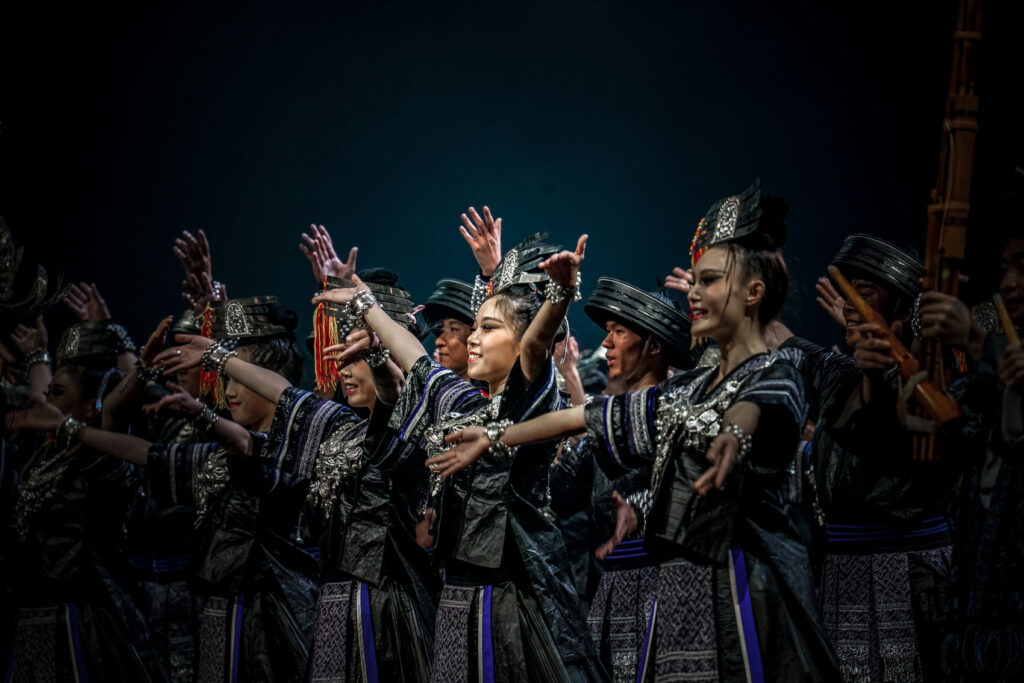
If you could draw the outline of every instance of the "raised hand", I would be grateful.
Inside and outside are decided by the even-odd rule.
[[[48,334],[41,315],[36,318],[34,327],[30,328],[22,324],[18,324],[10,336],[12,340],[23,355],[27,356],[36,351],[40,350],[44,350],[48,348]]]
[[[166,386],[173,392],[154,403],[143,406],[143,411],[148,414],[169,413],[179,415],[193,416],[201,413],[204,406],[202,402],[192,396],[182,386],[169,381]]]
[[[624,540],[638,528],[639,522],[635,510],[621,496],[617,491],[613,491],[612,496],[616,509],[616,526],[611,538],[595,550],[595,557],[599,560],[603,560]]]
[[[461,215],[463,225],[459,228],[462,235],[471,249],[484,277],[489,278],[494,272],[502,257],[501,248],[501,217],[494,220],[488,207],[484,205],[482,218],[476,211],[474,207],[469,207],[468,212]]]
[[[186,273],[196,274],[200,276],[204,273],[210,276],[212,281],[212,263],[209,243],[204,231],[200,228],[197,239],[187,230],[182,231],[181,237],[175,239],[174,253],[181,263]]]
[[[818,295],[816,299],[818,303],[840,327],[846,329],[846,320],[843,312],[846,305],[845,299],[837,291],[832,283],[831,279],[827,277],[819,277],[815,287],[818,293]]]
[[[665,287],[686,293],[691,289],[694,279],[693,273],[691,269],[684,269],[680,267],[674,267],[671,274],[665,277],[664,284]]]
[[[358,252],[358,247],[351,247],[346,261],[341,261],[334,248],[330,235],[323,225],[310,224],[310,235],[303,233],[301,237],[304,243],[299,244],[300,249],[310,262],[314,275],[318,282],[322,282],[325,276],[340,278],[349,278],[356,272],[356,260]]]
[[[571,287],[576,285],[580,267],[584,259],[586,244],[589,235],[584,234],[579,237],[575,251],[564,250],[555,254],[539,264],[539,268],[545,271],[553,283],[566,287]]]
[[[195,367],[199,365],[202,354],[211,343],[211,339],[198,335],[175,335],[174,340],[183,345],[165,350],[156,355],[154,359],[154,367],[160,368],[164,374],[169,374]]]
[[[355,286],[347,288],[334,288],[320,293],[313,297],[312,302],[315,305],[323,302],[328,303],[345,304],[361,290],[368,290],[368,288],[359,277],[353,274],[350,278]]]
[[[69,307],[80,321],[97,321],[110,319],[111,315],[108,307],[94,282],[90,284],[83,282],[77,285],[72,284],[70,289],[64,300],[65,304]]]
[[[161,321],[151,334],[140,352],[140,360],[145,367],[153,367],[156,357],[163,349],[166,339],[167,332],[173,321],[173,316],[168,316]]]
[[[364,359],[367,353],[378,348],[380,343],[375,334],[367,330],[358,329],[354,331],[347,336],[343,343],[327,347],[324,351],[324,358],[337,363],[339,369],[343,368],[352,363]]]
[[[580,355],[579,346],[575,337],[570,335],[566,337],[563,341],[556,343],[554,349],[554,356],[556,367],[560,372],[572,368],[576,368]]]
[[[208,273],[188,273],[182,296],[196,317],[201,316],[210,302],[226,299],[227,295],[226,286],[220,283],[215,283]]]
[[[475,462],[490,446],[490,442],[483,427],[470,427],[447,436],[444,441],[457,445],[449,450],[437,456],[426,461],[426,465],[431,472],[440,474],[444,477],[448,477]]]

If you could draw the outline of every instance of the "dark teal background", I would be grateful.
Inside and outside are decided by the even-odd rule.
[[[4,9],[0,210],[21,239],[56,272],[97,282],[114,312],[140,341],[163,314],[180,311],[179,269],[169,247],[179,229],[205,227],[213,243],[215,274],[235,296],[275,293],[305,316],[315,283],[296,244],[310,221],[327,225],[340,250],[360,246],[359,266],[390,265],[419,299],[442,277],[471,278],[476,267],[456,227],[466,206],[488,204],[504,221],[506,246],[541,228],[567,246],[583,231],[591,234],[583,285],[605,274],[646,286],[684,262],[695,225],[709,204],[760,176],[766,188],[791,200],[789,259],[794,283],[784,318],[798,332],[830,345],[841,338],[814,303],[813,283],[848,232],[863,231],[921,247],[928,189],[934,183],[954,2],[592,2],[324,3],[299,7],[254,3],[98,5],[62,11],[55,6]],[[979,209],[1020,161],[1018,3],[986,1]],[[973,241],[977,298],[994,262],[981,227]],[[586,346],[597,344],[601,335],[576,306],[570,318]],[[56,329],[69,320],[63,312],[51,318]]]

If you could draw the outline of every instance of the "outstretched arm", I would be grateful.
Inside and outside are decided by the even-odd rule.
[[[500,439],[501,443],[511,447],[532,443],[555,440],[581,432],[585,429],[584,414],[584,406],[580,406],[548,413],[518,424],[509,425]],[[492,445],[486,434],[486,429],[482,427],[471,427],[450,435],[444,440],[458,445],[440,455],[426,461],[428,468],[447,477],[464,468],[481,456]]]
[[[227,362],[224,368],[226,374],[267,400],[276,404],[285,390],[291,386],[290,382],[276,372],[263,368],[233,356]],[[185,345],[159,353],[154,362],[167,374],[199,366],[204,351],[213,343],[210,339],[197,335],[176,335],[175,340]]]
[[[364,320],[391,353],[391,358],[395,360],[404,372],[409,372],[416,361],[427,353],[420,341],[405,327],[392,320],[378,305],[375,304],[364,312]],[[359,291],[368,289],[358,276],[352,275],[354,288],[336,288],[322,293],[313,298],[314,305],[324,302],[330,302],[338,304],[347,304]],[[341,345],[327,348],[327,353],[338,354],[332,357],[342,365],[358,354],[355,350],[349,351]]]
[[[559,252],[541,263],[539,267],[545,271],[550,278],[548,297],[524,334],[521,343],[520,363],[524,376],[531,381],[549,359],[554,338],[573,299],[573,294],[568,294],[552,298],[550,290],[556,287],[566,291],[576,287],[580,266],[584,258],[585,248],[588,236],[581,235],[574,252],[566,251]]]

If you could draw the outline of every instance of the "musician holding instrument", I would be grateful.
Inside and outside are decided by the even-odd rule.
[[[922,462],[912,459],[912,436],[905,423],[913,420],[902,399],[916,391],[903,377],[891,349],[912,347],[912,315],[923,267],[911,253],[870,235],[848,235],[829,269],[847,300],[842,313],[855,361],[830,353],[817,369],[813,384],[821,406],[811,457],[819,514],[825,526],[821,595],[826,626],[841,665],[844,680],[932,680],[936,671],[950,568],[951,538],[947,517],[953,496],[956,471],[948,462]]]
[[[960,442],[954,450],[963,475],[956,525],[957,531],[953,557],[956,570],[949,626],[943,647],[945,672],[955,679],[1019,679],[1024,672],[1024,466],[1024,354],[1018,334],[1024,326],[1024,230],[1020,208],[1008,202],[995,212],[1018,226],[1005,243],[1002,255],[1003,276],[999,288],[1002,329],[987,334],[975,371],[951,387],[965,415]]]

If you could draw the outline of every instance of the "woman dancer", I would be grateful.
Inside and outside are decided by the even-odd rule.
[[[434,650],[433,680],[564,680],[598,678],[599,674],[558,531],[538,510],[547,500],[547,474],[555,449],[544,446],[524,450],[516,460],[498,457],[446,482],[432,477],[431,506],[438,510],[434,556],[444,571],[445,583],[438,610]],[[491,277],[488,296],[476,313],[475,329],[469,340],[469,376],[489,383],[489,396],[431,359],[415,337],[387,317],[358,279],[354,289],[329,291],[313,300],[345,304],[378,335],[409,376],[389,423],[398,442],[389,450],[395,462],[408,458],[422,466],[424,447],[431,454],[441,450],[445,433],[467,424],[482,424],[492,420],[524,419],[562,406],[551,361],[551,348],[571,300],[576,296],[586,236],[580,238],[575,252],[558,251],[534,236],[510,251]],[[549,278],[542,306],[530,283],[542,283]]]
[[[836,680],[839,672],[816,606],[808,552],[782,510],[778,491],[799,438],[806,410],[801,379],[788,351],[768,351],[763,328],[781,310],[789,278],[778,248],[785,242],[784,201],[760,196],[758,182],[742,193],[714,204],[699,224],[692,248],[695,282],[689,294],[693,336],[711,338],[722,351],[717,366],[685,372],[647,390],[614,397],[511,426],[473,427],[447,438],[459,446],[427,462],[449,477],[479,458],[481,462],[521,445],[585,431],[604,445],[596,454],[613,474],[654,461],[651,488],[655,503],[646,524],[650,550],[660,558],[658,597],[638,678],[685,677],[690,680]]]

